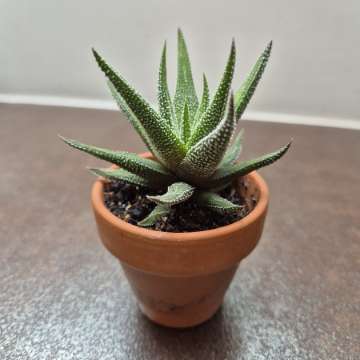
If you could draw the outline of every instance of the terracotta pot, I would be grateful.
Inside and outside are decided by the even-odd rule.
[[[267,210],[269,196],[267,185],[259,174],[253,172],[244,178],[247,184],[246,197],[256,197],[257,202],[253,210],[244,218],[232,224],[215,229],[197,232],[179,233],[162,232],[134,226],[116,217],[105,207],[103,199],[103,180],[99,179],[93,185],[91,199],[99,233],[105,247],[119,260],[138,301],[141,311],[154,322],[165,326],[183,328],[197,325],[209,319],[220,308],[225,293],[240,263],[255,247],[260,239]],[[151,157],[150,153],[144,153],[143,157]]]

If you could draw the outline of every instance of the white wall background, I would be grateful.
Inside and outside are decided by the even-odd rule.
[[[252,111],[316,116],[345,119],[360,119],[360,0],[304,0],[300,1],[278,0],[215,0],[100,0],[0,0],[0,97],[10,100],[20,96],[61,97],[77,99],[110,100],[102,75],[96,66],[90,53],[90,47],[94,46],[135,86],[151,101],[156,100],[156,80],[160,53],[163,41],[168,39],[169,71],[175,70],[176,28],[181,25],[187,39],[196,79],[199,86],[202,70],[208,74],[211,88],[215,87],[223,69],[232,37],[237,40],[238,63],[234,86],[239,86],[247,71],[270,39],[274,40],[272,59],[260,87],[250,107]]]

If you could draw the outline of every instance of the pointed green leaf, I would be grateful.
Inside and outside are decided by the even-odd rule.
[[[185,144],[186,144],[190,136],[191,126],[190,121],[190,117],[189,108],[187,102],[186,102],[184,107],[183,114],[183,118],[181,126],[182,132],[182,139]]]
[[[129,121],[148,148],[157,158],[158,156],[155,149],[147,135],[146,132],[138,118],[135,115],[130,109],[125,101],[121,96],[116,90],[113,84],[108,80],[107,83],[112,96],[120,109],[126,116]]]
[[[159,71],[158,92],[158,98],[160,114],[162,118],[166,119],[169,126],[174,127],[175,123],[173,107],[172,102],[169,91],[167,81],[167,76],[166,53],[166,42],[165,42],[162,53],[160,67]]]
[[[89,168],[88,170],[95,175],[111,179],[121,180],[130,184],[142,187],[151,188],[155,188],[153,189],[159,188],[159,184],[158,184],[140,176],[131,173],[123,169],[114,169],[116,170],[109,169]]]
[[[200,206],[206,207],[212,210],[221,214],[231,213],[239,211],[242,207],[233,203],[217,194],[212,192],[208,192],[202,191],[197,194],[196,199],[196,200]]]
[[[114,151],[82,143],[75,140],[63,137],[59,135],[60,138],[67,144],[74,148],[94,156],[98,158],[112,163],[128,171],[144,177],[156,178],[159,177],[163,180],[171,181],[174,178],[169,171],[157,162],[149,159],[145,159],[135,154],[121,151]]]
[[[220,167],[221,167],[235,163],[239,156],[241,152],[242,148],[242,143],[244,131],[242,128],[238,134],[232,144],[226,152],[224,157],[219,166]]]
[[[185,102],[188,102],[190,115],[192,119],[195,115],[198,105],[198,101],[194,84],[192,74],[190,61],[184,37],[180,29],[178,29],[178,43],[177,76],[177,80],[175,96],[174,102],[176,114],[177,118],[180,123]]]
[[[202,117],[198,122],[192,134],[189,144],[191,146],[197,143],[201,139],[203,138],[216,128],[223,117],[225,111],[229,93],[234,71],[236,53],[235,48],[235,42],[233,41],[231,46],[231,50],[223,76],[211,103]]]
[[[271,53],[272,45],[272,41],[271,41],[261,55],[255,64],[250,73],[240,88],[235,95],[235,101],[236,117],[238,121],[245,110],[249,102],[253,95],[258,84],[265,69]]]
[[[208,178],[214,172],[221,161],[228,146],[230,140],[235,128],[234,105],[233,96],[231,95],[229,103],[229,108],[227,117],[223,119],[220,123],[211,133],[201,140],[194,146],[190,149],[176,171],[179,174],[185,177],[189,176],[194,182],[202,178]]]
[[[205,74],[203,74],[203,91],[201,101],[195,116],[194,122],[192,125],[193,129],[196,126],[197,122],[205,112],[209,104],[209,89],[207,80]]]
[[[161,205],[157,205],[153,210],[146,218],[139,222],[138,221],[138,225],[144,227],[148,227],[152,226],[159,220],[170,212],[170,208],[166,206]]]
[[[148,196],[146,197],[158,204],[161,204],[171,206],[181,203],[189,199],[193,195],[195,188],[192,186],[184,182],[176,182],[169,186],[166,193],[162,195],[154,196]]]
[[[213,176],[211,180],[212,183],[228,181],[236,177],[243,176],[253,171],[273,163],[282,157],[288,150],[291,144],[291,140],[289,143],[276,151],[262,156],[255,159],[239,163],[234,165],[226,166],[217,170]]]
[[[147,134],[148,139],[150,139],[152,144],[156,150],[159,162],[160,161],[171,166],[176,166],[185,155],[185,147],[180,140],[172,130],[170,126],[153,110],[146,100],[141,97],[124,79],[113,70],[95,50],[92,51],[100,68],[115,87],[116,91],[120,94],[125,101],[127,105],[140,122]]]

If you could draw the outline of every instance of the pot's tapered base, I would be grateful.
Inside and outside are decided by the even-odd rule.
[[[122,263],[122,266],[137,299],[140,309],[144,315],[154,322],[164,326],[176,328],[184,328],[196,326],[208,320],[215,314],[222,304],[225,293],[236,271],[238,265],[234,266],[229,269],[216,273],[198,276],[188,277],[170,277],[147,273]]]
[[[199,309],[200,306],[193,306],[190,310],[190,308],[185,309],[185,311],[181,311],[165,312],[157,311],[152,308],[147,307],[143,304],[138,302],[139,308],[143,315],[153,322],[159,325],[172,328],[188,328],[197,326],[207,321],[213,317],[217,312],[220,308],[222,304],[222,299],[219,304],[215,304],[209,307],[207,312],[204,313],[203,309]]]

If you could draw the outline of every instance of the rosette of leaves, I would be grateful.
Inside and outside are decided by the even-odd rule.
[[[138,224],[142,226],[152,226],[158,219],[167,214],[172,206],[193,199],[201,206],[209,208],[219,213],[238,212],[239,206],[220,196],[217,192],[230,184],[235,179],[274,162],[282,157],[290,147],[290,143],[273,152],[247,161],[237,162],[242,146],[242,131],[231,141],[238,122],[250,100],[264,71],[270,55],[272,43],[270,42],[260,56],[240,88],[233,95],[231,88],[235,63],[235,44],[233,40],[224,71],[216,90],[211,97],[205,75],[203,75],[202,94],[198,97],[194,84],[189,56],[182,32],[178,30],[177,80],[175,94],[171,96],[167,83],[166,42],[163,48],[161,57],[158,81],[158,99],[159,107],[158,112],[118,73],[93,49],[93,53],[98,65],[107,78],[109,88],[116,102],[156,160],[142,158],[136,154],[123,151],[114,151],[86,144],[71,139],[60,137],[70,146],[116,165],[118,169],[89,169],[95,175],[111,179],[118,179],[141,187],[164,190],[162,195],[147,197],[157,204],[153,211]]]

